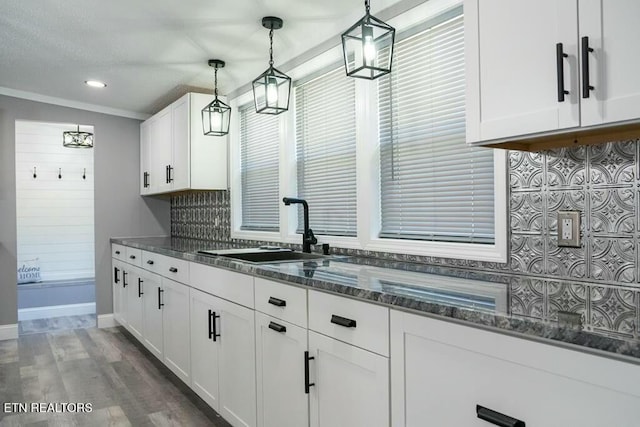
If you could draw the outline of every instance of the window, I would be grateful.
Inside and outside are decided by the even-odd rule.
[[[242,215],[241,230],[279,231],[279,122],[275,116],[260,114],[256,114],[253,104],[248,104],[239,108],[240,126],[240,155],[241,171]]]
[[[356,209],[357,201],[356,178],[356,141],[355,86],[354,79],[345,77],[344,69],[340,67],[311,80],[296,83],[295,94],[296,153],[298,196],[306,200],[310,207],[310,222],[315,233],[343,236],[356,236]],[[300,207],[298,226],[299,233],[302,226],[302,210]]]
[[[385,238],[494,244],[494,156],[492,150],[467,147],[465,140],[464,24],[461,7],[430,21],[425,29],[396,42],[392,74],[380,79],[378,85],[380,152],[380,196],[381,224],[380,237]]]

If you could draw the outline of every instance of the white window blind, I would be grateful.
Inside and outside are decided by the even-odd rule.
[[[494,243],[494,179],[492,150],[468,147],[465,142],[465,85],[464,62],[464,29],[461,8],[454,12],[431,22],[427,29],[396,42],[392,73],[379,80],[379,111],[381,186],[381,238],[391,238],[482,243]]]
[[[296,84],[295,94],[297,174],[298,196],[307,200],[310,208],[310,225],[316,234],[324,234],[346,236],[356,236],[356,141],[355,86],[354,79],[345,77],[344,69],[341,67],[312,80]],[[298,232],[302,227],[302,209],[299,208]]]
[[[240,126],[242,213],[242,221],[241,230],[279,231],[279,119],[275,116],[256,113],[252,103],[239,108]]]

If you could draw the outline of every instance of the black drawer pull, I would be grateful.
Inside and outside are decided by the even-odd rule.
[[[174,267],[170,267],[169,270],[169,271],[173,273],[177,273],[178,271],[178,269]]]
[[[154,263],[154,261],[152,260],[147,260],[147,264],[149,265],[153,265]]]
[[[564,81],[564,58],[567,58],[569,56],[563,52],[563,43],[557,43],[556,46],[557,85],[557,98],[558,102],[564,102],[565,96],[570,92],[565,90]]]
[[[119,283],[119,279],[118,274],[120,270],[116,267],[114,267],[114,283],[117,284]]]
[[[582,98],[589,98],[591,90],[594,90],[594,87],[590,85],[589,55],[589,53],[594,52],[593,48],[589,47],[589,38],[585,35],[581,40],[582,66]]]
[[[268,326],[271,329],[277,332],[282,333],[286,333],[286,327],[282,325],[278,324],[274,322],[270,322]]]
[[[130,255],[129,258],[132,259],[136,259],[136,256],[134,255]]]
[[[120,255],[120,251],[115,251],[116,256],[117,255]]]
[[[352,319],[350,319],[336,315],[332,315],[331,319],[331,323],[339,325],[344,327],[351,328],[355,328],[356,326],[356,321]]]
[[[309,379],[310,375],[309,361],[315,359],[314,357],[310,357],[308,351],[304,351],[304,386],[305,394],[309,394],[310,388],[310,387],[316,385],[313,383],[309,383],[310,377]]]
[[[524,427],[527,425],[523,421],[516,419],[482,406],[478,405],[477,404],[476,409],[477,417],[492,424],[503,427]]]
[[[285,307],[286,305],[286,301],[284,300],[273,297],[270,297],[268,301],[268,303],[279,307]]]
[[[143,282],[143,281],[140,277],[138,280],[138,295],[139,299],[144,293],[143,291],[142,293],[141,285]]]
[[[209,309],[208,312],[208,319],[209,323],[208,338],[214,340],[212,341],[216,341],[220,334],[217,333],[216,323],[216,319],[220,317],[219,315],[218,315],[213,311]]]
[[[123,287],[126,287],[128,284],[126,278],[126,277],[128,273],[126,271],[122,270],[122,275],[123,275],[122,279],[123,283]]]

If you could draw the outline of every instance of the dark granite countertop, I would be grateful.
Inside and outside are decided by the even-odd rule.
[[[111,242],[191,261],[318,290],[335,293],[395,308],[454,321],[469,325],[559,345],[640,364],[640,342],[633,339],[624,339],[596,332],[583,330],[578,327],[511,314],[509,293],[510,283],[524,278],[510,273],[480,272],[461,268],[382,260],[370,258],[334,256],[318,260],[264,264],[255,264],[224,257],[216,257],[198,254],[199,250],[217,250],[248,247],[242,244],[225,242],[211,242],[163,237],[142,238],[112,238]]]

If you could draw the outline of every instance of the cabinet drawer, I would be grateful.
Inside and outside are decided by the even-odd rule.
[[[162,255],[159,255],[159,265],[160,269],[159,274],[172,280],[186,284],[189,283],[189,262],[185,260],[175,258]]]
[[[126,249],[124,246],[117,244],[112,244],[112,258],[114,258],[120,260],[126,260]]]
[[[135,265],[139,267],[142,265],[142,251],[139,249],[132,248],[130,247],[126,247],[125,255],[126,255],[125,261],[130,264]]]
[[[141,267],[149,271],[159,274],[161,269],[160,259],[161,255],[151,252],[146,251],[142,251],[141,258],[142,256]]]
[[[267,280],[260,278],[255,278],[255,301],[256,309],[273,317],[275,317],[305,328],[307,327],[307,311],[306,290],[292,286]]]
[[[254,278],[251,276],[197,263],[190,263],[190,285],[202,291],[250,308],[254,308]]]
[[[388,308],[362,302],[339,296],[309,290],[309,329],[313,330],[337,339],[385,356],[389,356],[389,312]]]

